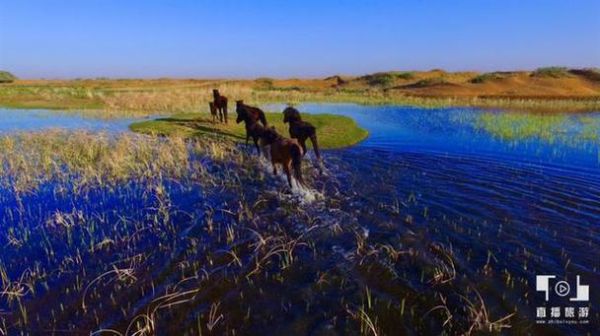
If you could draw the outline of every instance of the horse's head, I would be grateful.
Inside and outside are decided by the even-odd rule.
[[[244,107],[243,100],[240,100],[236,101],[236,111],[238,115],[238,119],[240,119],[240,115],[244,114],[244,117],[247,116],[247,112],[245,108]],[[240,122],[239,120],[238,123]]]
[[[237,118],[236,121],[238,123],[248,120],[248,112],[243,107],[243,105],[240,105],[238,100],[238,103],[236,107]]]
[[[283,111],[284,117],[283,121],[284,123],[301,121],[300,112],[296,109],[290,106],[289,106]]]
[[[220,95],[219,90],[217,89],[213,89],[213,96],[215,97],[219,97]]]
[[[246,116],[244,112],[240,113],[240,111],[237,111],[237,114],[236,123],[241,123],[241,122],[246,120]]]

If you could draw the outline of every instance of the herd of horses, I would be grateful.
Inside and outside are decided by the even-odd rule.
[[[243,99],[236,101],[237,124],[244,122],[246,131],[246,145],[252,137],[258,155],[261,155],[261,149],[266,158],[270,158],[274,174],[277,175],[277,164],[281,165],[287,177],[288,184],[292,189],[292,171],[294,177],[300,185],[305,185],[301,169],[302,160],[307,151],[306,142],[309,138],[314,149],[317,160],[321,160],[317,139],[316,128],[310,123],[303,121],[298,110],[290,106],[286,107],[283,112],[283,122],[289,124],[290,139],[285,137],[278,133],[274,127],[269,127],[264,111],[256,107],[244,104]],[[218,90],[213,89],[213,101],[209,103],[210,111],[214,122],[218,121],[228,123],[227,109],[228,99],[220,94]]]

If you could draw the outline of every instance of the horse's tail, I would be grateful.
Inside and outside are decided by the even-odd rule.
[[[291,154],[292,158],[292,163],[294,172],[294,176],[300,185],[305,186],[305,183],[302,176],[301,166],[303,154],[303,150],[299,144],[293,144],[290,149]]]
[[[259,118],[262,124],[266,127],[268,126],[265,114],[264,112],[260,111],[259,114]]]

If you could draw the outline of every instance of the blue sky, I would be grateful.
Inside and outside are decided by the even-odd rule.
[[[540,66],[559,65],[578,67],[600,66],[600,1],[508,0],[439,1],[433,0],[383,1],[377,0],[317,1],[273,0],[241,1],[165,0],[161,1],[87,0],[78,1],[58,0],[0,0],[0,67],[24,78],[123,77],[317,77],[334,74],[359,74],[388,70],[425,70],[435,68],[451,70],[489,70],[532,69]]]

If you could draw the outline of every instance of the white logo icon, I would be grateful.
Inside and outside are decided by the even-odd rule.
[[[536,278],[536,291],[544,292],[545,296],[545,300],[548,301],[550,293],[550,279],[554,279],[557,277],[553,275],[537,275]],[[582,285],[579,274],[576,277],[576,296],[568,298],[571,301],[589,301],[589,285]],[[561,297],[565,297],[569,295],[571,291],[570,284],[566,281],[558,281],[554,286],[554,290],[557,295]]]
[[[580,282],[580,275],[576,276],[577,283],[576,288],[576,297],[574,298],[570,298],[570,301],[589,301],[589,285],[581,285]]]
[[[558,281],[555,286],[555,290],[556,294],[562,297],[564,297],[568,295],[570,291],[570,285],[565,281]]]

